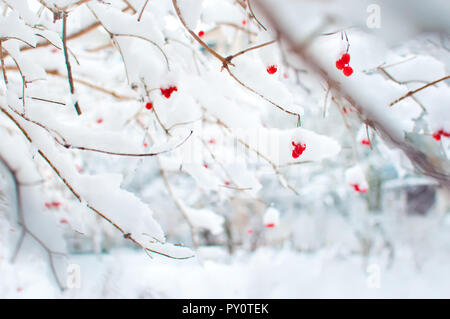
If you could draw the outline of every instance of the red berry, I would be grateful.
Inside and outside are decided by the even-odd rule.
[[[67,219],[61,219],[60,222],[62,224],[68,224],[69,223]]]
[[[441,130],[438,132],[442,135],[441,136],[447,137],[446,138],[450,137],[450,133],[443,130]]]
[[[209,142],[209,144],[214,144],[217,142],[213,139],[210,139]]]
[[[203,31],[199,31],[198,34],[199,38],[200,37],[204,36],[205,32]]]
[[[361,142],[362,145],[365,145],[370,146],[370,141],[365,139],[364,138]]]
[[[242,22],[242,26],[243,24],[244,26],[248,23],[247,22],[246,20],[242,20],[241,24]]]
[[[59,208],[61,205],[61,203],[57,201],[53,201],[51,204],[52,207]]]
[[[433,134],[433,138],[437,141],[440,141],[441,139],[441,134],[438,132]]]
[[[346,53],[342,55],[341,60],[345,65],[349,64],[350,60],[350,55],[347,53]]]
[[[353,69],[349,66],[345,66],[343,69],[343,71],[344,75],[348,77],[352,75],[353,73]]]
[[[252,229],[248,229],[247,232],[250,236],[251,235],[253,234],[253,230]]]
[[[209,165],[208,164],[204,164],[204,166],[207,170],[209,167]]]
[[[299,157],[303,153],[306,148],[306,145],[300,143],[298,144],[293,141],[292,142],[293,147],[294,145],[294,150],[292,152],[292,157],[295,159]]]
[[[160,90],[163,96],[167,97],[165,98],[170,98],[171,94],[175,91],[179,91],[178,90],[176,86],[171,86],[167,88],[160,88]]]
[[[99,119],[98,118],[96,122],[98,123],[96,124],[101,124],[103,121],[104,120],[100,118]]]
[[[148,143],[146,142],[144,142],[143,145],[144,147],[148,147]]]
[[[52,204],[48,202],[47,202],[44,204],[46,208],[50,209],[52,206]]]
[[[270,228],[274,228],[275,226],[275,224],[273,223],[269,223],[265,225],[265,227]]]
[[[336,61],[336,67],[339,71],[340,70],[344,69],[345,65],[345,64],[342,60],[341,58],[340,60]]]
[[[360,188],[358,184],[351,184],[352,188],[353,187],[356,192],[361,193],[366,193],[367,191],[367,189],[364,189]]]
[[[229,181],[225,181],[225,185],[228,186],[230,185],[230,182]]]
[[[275,65],[271,65],[266,68],[268,69],[266,69],[269,74],[273,74],[277,72],[277,66]]]
[[[145,106],[147,110],[151,110],[153,108],[153,104],[151,102],[147,102]]]

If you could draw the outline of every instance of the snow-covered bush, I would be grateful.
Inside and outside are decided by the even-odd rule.
[[[387,250],[392,258],[395,244],[404,237],[397,236],[399,211],[407,211],[404,200],[409,188],[420,187],[439,191],[437,213],[448,213],[450,117],[448,84],[450,67],[448,23],[449,2],[435,0],[434,7],[409,1],[380,1],[375,7],[366,1],[330,1],[325,5],[319,1],[171,0],[3,0],[0,4],[0,44],[2,71],[0,86],[0,158],[2,165],[0,188],[0,267],[12,275],[16,270],[27,271],[27,260],[47,264],[59,287],[65,288],[65,267],[72,253],[104,252],[121,246],[178,259],[192,258],[198,245],[220,245],[232,252],[239,248],[252,250],[264,245],[280,246],[289,243],[296,249],[309,251],[332,246],[341,254],[358,253],[365,256]],[[12,278],[4,287],[17,287]],[[434,196],[425,211],[435,203]]]

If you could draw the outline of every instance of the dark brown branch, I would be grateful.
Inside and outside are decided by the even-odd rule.
[[[63,47],[65,62],[67,69],[70,90],[72,97],[72,99],[75,92],[75,90],[72,76],[72,72],[68,54],[67,43],[67,17],[68,15],[65,11],[62,16],[62,39]],[[78,115],[81,115],[82,113],[81,109],[79,105],[78,100],[76,100],[74,104],[75,109]]]

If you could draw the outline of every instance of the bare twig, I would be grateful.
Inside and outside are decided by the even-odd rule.
[[[450,79],[450,75],[448,75],[441,78],[439,79],[431,82],[415,90],[409,91],[408,93],[389,104],[392,106],[397,103],[403,100],[408,97],[409,97],[418,92],[424,89],[434,85],[440,82]]]
[[[62,38],[63,48],[66,66],[67,68],[68,77],[71,95],[74,96],[75,90],[72,76],[72,72],[70,63],[68,55],[67,42],[67,19],[68,15],[65,11],[62,16]],[[82,115],[82,112],[77,99],[74,104],[75,109],[78,115]]]
[[[137,21],[140,22],[141,19],[144,11],[149,1],[150,0],[145,0],[145,2],[142,8],[138,17]]]
[[[8,84],[8,78],[7,78],[5,66],[4,61],[3,50],[2,41],[0,41],[0,57],[2,70],[5,84]]]

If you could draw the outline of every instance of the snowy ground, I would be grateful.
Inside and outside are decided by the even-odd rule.
[[[437,257],[426,261],[419,271],[406,250],[398,253],[395,261],[390,269],[385,269],[385,262],[372,260],[365,265],[361,256],[347,257],[338,257],[332,251],[311,254],[295,252],[289,249],[260,249],[253,254],[239,253],[230,258],[222,249],[210,248],[202,248],[195,259],[180,261],[159,257],[150,258],[144,254],[126,250],[116,251],[112,254],[99,256],[91,255],[71,256],[70,263],[80,265],[81,275],[81,288],[72,288],[61,295],[50,281],[26,285],[19,291],[11,291],[2,297],[25,298],[165,298],[450,298],[450,272],[448,256]],[[379,265],[379,288],[371,288],[371,276],[375,276]],[[24,268],[24,272],[18,272],[19,276],[29,273]],[[370,273],[366,272],[369,265],[376,268],[370,269]]]

